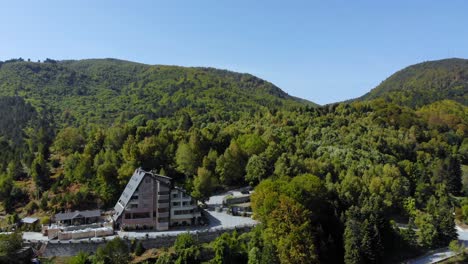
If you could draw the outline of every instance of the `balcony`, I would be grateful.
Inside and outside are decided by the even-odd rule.
[[[182,205],[177,207],[174,209],[181,210],[193,210],[197,209],[197,206],[193,205]]]
[[[169,203],[158,203],[158,208],[169,208]]]
[[[157,223],[157,229],[160,230],[168,230],[169,228],[169,222],[164,222],[166,223]]]
[[[170,216],[172,217],[170,218],[173,220],[192,219],[194,217],[199,217],[201,216],[200,213],[193,213],[189,214],[175,215]]]
[[[164,195],[162,194],[160,195],[158,195],[158,200],[169,200],[169,194]]]
[[[192,200],[192,197],[188,195],[184,196],[183,195],[180,199],[185,201],[189,201]]]
[[[162,213],[158,213],[158,218],[167,217],[169,217],[169,212],[160,212]]]

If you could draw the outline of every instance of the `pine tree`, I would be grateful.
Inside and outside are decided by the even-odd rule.
[[[41,191],[45,190],[46,189],[49,182],[49,170],[43,155],[40,152],[33,161],[31,167],[31,176],[37,188]]]

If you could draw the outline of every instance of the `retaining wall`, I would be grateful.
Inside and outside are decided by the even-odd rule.
[[[98,247],[108,242],[105,240],[88,240],[53,241],[48,241],[42,255],[43,257],[62,256],[72,256],[76,255],[81,251],[89,253],[95,253]],[[190,233],[197,237],[200,242],[204,243],[213,241],[215,239],[223,233],[233,231],[235,230],[240,233],[249,232],[252,228],[252,226],[245,226],[236,228],[222,229],[191,232]],[[137,238],[135,240],[140,240],[146,249],[154,248],[169,247],[173,245],[177,237],[176,233],[175,235],[164,235],[146,238],[147,237]],[[36,248],[40,248],[42,244],[41,242],[29,242],[30,245]],[[129,239],[124,239],[130,247],[131,240]]]

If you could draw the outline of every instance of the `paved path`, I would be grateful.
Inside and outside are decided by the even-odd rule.
[[[452,251],[448,248],[441,248],[443,249],[438,249],[418,258],[406,262],[404,263],[413,264],[429,264],[438,262],[449,258],[455,255],[456,253]],[[463,243],[466,248],[468,245],[468,230],[461,229],[460,227],[456,226],[457,231],[458,235],[458,240]]]
[[[117,232],[119,236],[123,237],[125,236],[131,238],[144,237],[148,234],[149,237],[166,236],[176,235],[182,233],[193,233],[197,232],[204,231],[227,229],[232,229],[236,227],[252,226],[257,224],[258,222],[248,217],[235,216],[229,215],[223,212],[205,211],[209,220],[209,226],[196,228],[185,229],[177,230],[159,231],[149,232],[145,231],[137,232],[131,232],[119,231]]]
[[[47,236],[43,236],[42,233],[38,232],[23,232],[23,240],[46,241],[48,240],[48,238]]]
[[[428,254],[413,260],[411,260],[405,263],[412,264],[423,264],[436,263],[436,262],[444,260],[451,257],[455,255],[455,252],[450,251],[448,248],[442,248],[444,249],[439,249],[432,252]]]

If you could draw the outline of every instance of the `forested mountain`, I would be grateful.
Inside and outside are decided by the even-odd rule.
[[[109,59],[101,60],[28,62],[14,61],[1,63],[0,72],[0,112],[2,116],[0,131],[0,199],[4,213],[45,216],[57,211],[99,207],[106,208],[114,204],[135,168],[153,169],[172,177],[201,201],[215,192],[248,184],[255,187],[252,203],[254,216],[263,223],[252,232],[241,236],[222,235],[213,245],[213,263],[328,263],[391,263],[431,248],[445,246],[456,237],[453,209],[467,204],[466,210],[457,211],[457,219],[468,219],[468,178],[462,181],[462,166],[468,165],[468,124],[466,103],[441,92],[435,100],[432,93],[420,108],[407,107],[404,101],[389,101],[386,95],[376,99],[317,107],[289,96],[273,85],[254,76],[213,69],[169,66],[152,66]],[[167,256],[169,263],[197,251],[190,250]],[[433,79],[435,83],[427,86],[436,90],[445,82]]]
[[[97,59],[74,61],[56,61],[48,59],[42,63],[12,60],[0,64],[0,96],[20,96],[37,108],[50,110],[57,124],[81,125],[88,122],[113,124],[117,117],[121,121],[130,119],[138,115],[153,119],[157,118],[190,115],[195,122],[226,121],[236,120],[243,114],[252,114],[263,108],[280,109],[302,105],[301,100],[293,98],[272,84],[248,74],[242,74],[210,68],[191,68],[172,66],[153,66],[112,59]]]
[[[418,107],[444,99],[448,99],[456,101],[464,105],[468,105],[468,60],[464,59],[445,59],[443,60],[425,62],[410,66],[392,75],[375,88],[356,100],[369,100],[379,98],[383,98],[395,103],[411,107]]]

